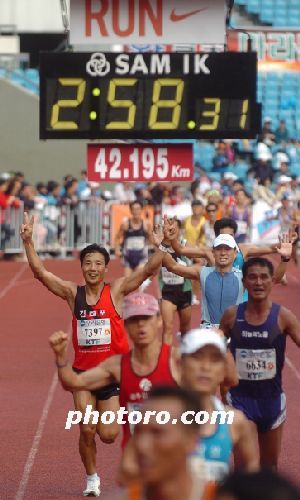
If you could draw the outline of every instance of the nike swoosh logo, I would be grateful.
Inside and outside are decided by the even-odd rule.
[[[196,10],[183,14],[176,14],[175,9],[173,9],[170,15],[170,19],[172,22],[176,22],[184,20],[189,17],[193,16],[198,13],[202,11],[207,10],[207,8],[203,8],[201,9]]]

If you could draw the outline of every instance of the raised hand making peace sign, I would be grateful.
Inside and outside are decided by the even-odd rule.
[[[25,242],[29,242],[32,238],[34,222],[34,216],[31,217],[30,220],[27,212],[24,212],[24,222],[21,226],[20,231],[20,235],[24,243]]]

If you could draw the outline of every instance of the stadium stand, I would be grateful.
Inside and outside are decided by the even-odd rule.
[[[12,83],[21,87],[25,89],[34,94],[39,94],[39,74],[38,70],[33,68],[23,69],[20,68],[11,70],[6,68],[0,68],[0,77],[5,78],[12,82]]]
[[[300,4],[299,0],[288,0],[290,1],[282,0],[236,0],[235,4],[239,6],[249,14],[256,17],[259,22],[263,24],[269,24],[278,27],[299,27],[300,23]]]

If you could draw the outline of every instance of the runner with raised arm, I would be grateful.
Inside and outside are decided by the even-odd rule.
[[[160,266],[164,255],[168,248],[163,242],[163,233],[160,227],[156,227],[153,233],[154,244],[159,247],[143,268],[136,271],[128,278],[120,278],[109,284],[105,282],[105,278],[110,258],[106,249],[95,244],[90,245],[82,250],[80,254],[81,267],[85,285],[79,286],[72,282],[66,281],[46,270],[35,249],[32,237],[34,222],[34,218],[29,219],[25,212],[24,223],[21,227],[21,234],[29,265],[35,277],[54,294],[66,301],[72,313],[73,344],[75,353],[75,358],[72,366],[74,371],[83,372],[97,365],[113,355],[126,353],[128,349],[128,342],[122,319],[122,306],[124,297],[135,290],[149,277],[157,272]],[[100,423],[96,426],[90,425],[80,425],[79,450],[87,475],[87,486],[82,495],[100,496],[100,480],[96,471],[96,450],[95,437],[96,431],[103,442],[110,443],[114,441],[119,431],[119,426],[115,423],[107,426]],[[118,384],[109,382],[102,387],[100,391],[92,392],[88,390],[73,391],[75,409],[84,412],[87,404],[102,412],[109,410],[117,411],[119,407],[119,389]],[[166,233],[170,222],[165,218],[165,231]]]

